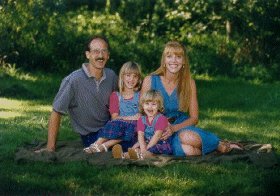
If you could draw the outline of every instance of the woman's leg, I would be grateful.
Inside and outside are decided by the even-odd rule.
[[[201,147],[202,149],[202,144],[200,136],[196,133],[195,132],[186,130],[180,133],[179,132],[179,137],[181,142],[182,148],[186,155],[189,156],[200,155],[202,154]]]

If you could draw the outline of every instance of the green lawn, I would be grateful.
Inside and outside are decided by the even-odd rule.
[[[47,76],[42,74],[35,75],[23,73],[10,69],[9,71],[5,70],[0,72],[0,194],[25,195],[59,194],[98,195],[210,195],[276,195],[279,189],[280,179],[280,167],[265,169],[244,162],[213,164],[208,163],[198,164],[187,164],[180,163],[160,168],[132,166],[96,167],[83,162],[59,164],[33,163],[15,164],[14,155],[17,148],[25,143],[35,140],[47,140],[47,123],[53,97],[58,89],[62,77],[52,75]],[[207,130],[211,130],[222,138],[234,140],[251,140],[261,143],[272,143],[279,158],[280,152],[280,125],[279,121],[280,111],[280,84],[259,84],[227,79],[200,77],[196,77],[200,107],[200,121],[198,126]],[[68,118],[64,118],[59,136],[59,140],[75,140],[79,137],[72,131]]]

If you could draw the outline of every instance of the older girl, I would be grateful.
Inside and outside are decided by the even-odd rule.
[[[114,92],[111,94],[110,101],[109,109],[111,116],[112,120],[107,123],[100,131],[98,136],[99,138],[96,142],[92,144],[87,148],[83,150],[88,153],[92,153],[106,151],[112,146],[118,143],[122,142],[125,148],[132,146],[137,140],[136,132],[135,129],[137,120],[140,115],[138,112],[138,108],[140,95],[139,91],[141,83],[141,71],[139,66],[137,63],[129,61],[124,64],[120,70],[119,77],[119,92]]]

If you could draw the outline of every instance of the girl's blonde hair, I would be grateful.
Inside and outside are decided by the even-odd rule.
[[[185,112],[187,112],[189,108],[190,102],[191,86],[190,88],[191,76],[189,62],[186,52],[186,50],[184,46],[178,42],[176,41],[170,41],[165,45],[164,50],[162,54],[160,67],[154,72],[153,71],[152,75],[156,75],[165,76],[166,74],[166,69],[165,60],[166,56],[170,55],[171,54],[179,55],[183,57],[183,65],[181,69],[178,74],[177,83],[177,93],[179,100],[179,110]]]
[[[140,66],[136,63],[131,61],[127,61],[129,62],[124,63],[121,68],[119,74],[119,83],[118,81],[119,86],[119,90],[121,94],[124,90],[124,85],[123,78],[125,74],[136,74],[138,77],[139,78],[137,84],[134,89],[134,91],[136,91],[140,90],[141,85],[142,81],[141,70]]]
[[[149,90],[147,91],[142,95],[141,95],[139,107],[139,112],[144,115],[145,115],[145,113],[143,107],[144,103],[149,102],[155,102],[153,101],[157,102],[158,106],[158,112],[161,112],[161,114],[164,110],[163,100],[162,96],[159,91],[153,90]]]

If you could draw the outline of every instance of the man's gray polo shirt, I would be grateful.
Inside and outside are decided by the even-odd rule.
[[[75,71],[63,79],[59,90],[54,100],[53,105],[53,109],[58,112],[64,114],[69,114],[74,131],[82,135],[86,135],[92,132],[96,132],[97,131],[104,126],[106,122],[110,119],[109,106],[109,97],[113,91],[117,90],[117,77],[113,70],[106,68],[103,70],[103,74],[102,78],[98,81],[94,80],[96,79],[90,75],[86,67],[86,64],[83,64],[81,69]]]

